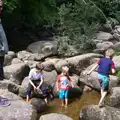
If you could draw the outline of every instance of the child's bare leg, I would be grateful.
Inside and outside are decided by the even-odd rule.
[[[26,101],[29,102],[29,96],[27,94]]]
[[[66,98],[65,101],[65,107],[69,106],[68,105],[68,98]]]
[[[104,100],[106,95],[107,95],[107,91],[105,91],[101,90],[101,98],[98,105],[100,106],[103,101]]]
[[[64,106],[64,99],[61,99],[61,105]]]
[[[48,103],[48,99],[46,97],[44,100],[46,104]]]

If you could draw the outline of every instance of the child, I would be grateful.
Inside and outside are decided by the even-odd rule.
[[[109,75],[111,70],[112,74],[116,73],[115,72],[115,66],[113,61],[112,60],[112,59],[114,55],[114,50],[112,49],[108,49],[105,53],[105,57],[100,59],[97,64],[98,65],[96,65],[86,74],[89,74],[95,69],[98,67],[98,79],[100,83],[101,87],[101,98],[99,102],[98,106],[101,107],[104,105],[102,104],[109,88]]]
[[[73,86],[73,85],[70,78],[67,74],[69,70],[70,69],[66,66],[63,66],[62,68],[62,72],[59,76],[58,74],[56,85],[57,90],[59,93],[59,98],[61,99],[62,105],[63,107],[65,102],[65,108],[67,108],[68,104],[68,95],[69,81],[71,82],[72,88]],[[59,86],[59,82],[60,84],[60,89]]]
[[[42,64],[39,63],[35,65],[37,66],[31,70],[29,74],[29,86],[28,84],[26,95],[27,93],[27,100],[25,101],[29,102],[29,98],[31,94],[31,91],[34,90],[34,91],[38,90],[38,92],[41,88],[42,94],[43,95],[45,99],[44,99],[47,104],[47,96],[44,91],[42,91],[41,87],[43,83],[44,77],[42,73],[43,68]],[[36,83],[40,82],[39,83],[39,84]]]

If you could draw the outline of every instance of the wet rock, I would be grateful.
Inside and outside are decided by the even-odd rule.
[[[49,119],[56,120],[74,120],[69,117],[65,115],[55,113],[51,113],[51,114],[42,115],[39,120],[51,120]]]
[[[114,87],[113,89],[112,87],[110,98],[110,105],[114,107],[120,108],[120,87]]]
[[[8,98],[11,104],[10,106],[4,107],[0,107],[0,120],[36,120],[37,116],[36,112],[29,103],[27,103],[21,99],[21,98],[14,94],[4,90],[1,90],[0,93],[2,97],[4,97]]]
[[[90,105],[82,109],[81,113],[80,111],[79,119],[82,120],[120,120],[120,110],[119,110],[116,108],[111,107],[107,106],[103,107],[104,108],[100,108],[96,105]]]
[[[47,109],[47,107],[45,101],[42,99],[36,98],[32,98],[31,101],[31,103],[36,111],[38,112],[42,112]]]
[[[93,72],[89,75],[87,77],[86,73],[85,75],[86,71],[85,72],[83,71],[80,76],[80,81],[89,86],[95,89],[100,90],[100,83],[99,83],[97,74],[99,74],[97,72]],[[113,87],[115,87],[119,85],[119,78],[116,76],[110,75],[110,80],[109,87],[110,91]]]
[[[57,42],[55,41],[38,41],[36,42],[35,42],[31,44],[27,47],[27,50],[33,53],[37,53],[42,54],[47,57],[48,56],[52,55],[56,55],[57,53]]]
[[[18,84],[21,84],[23,78],[28,75],[30,69],[28,68],[30,67],[23,63],[17,63],[19,64],[14,64],[7,66],[4,67],[4,74],[6,79],[10,79],[14,82]]]
[[[5,55],[4,64],[4,66],[9,65],[10,65],[14,57],[15,59],[16,55],[15,52],[11,51],[7,51],[9,52]]]

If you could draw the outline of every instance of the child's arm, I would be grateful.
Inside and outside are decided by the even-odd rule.
[[[43,83],[44,79],[43,80],[43,76],[41,76],[41,80],[38,87],[39,89],[40,87]]]
[[[29,78],[28,76],[29,80],[29,82],[34,88],[35,90],[36,87],[32,81],[32,74],[33,76],[32,69],[29,74]]]
[[[91,72],[97,68],[98,66],[98,64],[95,64],[91,70],[87,73],[88,75],[92,73]]]
[[[114,68],[110,70],[112,71],[112,74],[115,74],[116,70]]]
[[[60,77],[59,76],[57,77],[56,86],[57,92],[59,92],[59,83]]]
[[[111,70],[112,74],[115,74],[116,70],[115,69],[115,65],[113,61],[112,60]]]
[[[29,82],[35,89],[36,87],[32,81],[33,80],[29,79]]]
[[[69,80],[72,87],[73,89],[74,85],[70,77],[68,76],[67,75],[68,80]]]

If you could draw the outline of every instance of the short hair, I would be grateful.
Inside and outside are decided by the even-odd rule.
[[[66,74],[69,70],[70,69],[66,66],[63,66],[62,68],[62,72],[66,72]]]
[[[41,70],[41,72],[44,68],[42,64],[41,63],[37,63],[36,65],[36,69],[39,70]]]
[[[111,48],[109,49],[105,52],[106,57],[107,56],[112,57],[114,54],[115,53],[113,49]]]

